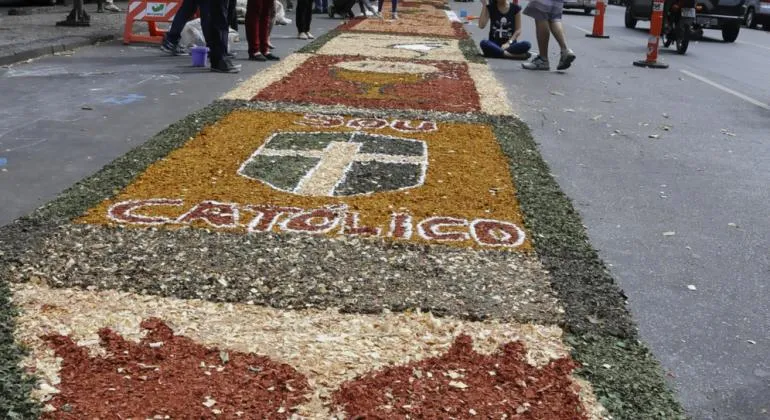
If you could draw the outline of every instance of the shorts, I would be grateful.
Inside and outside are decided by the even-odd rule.
[[[563,8],[564,0],[531,0],[522,13],[533,18],[537,21],[558,21],[562,19]]]

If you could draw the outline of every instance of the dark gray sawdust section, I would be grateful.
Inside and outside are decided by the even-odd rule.
[[[399,244],[376,240],[268,234],[248,235],[209,232],[203,229],[151,230],[66,224],[60,227],[42,226],[34,235],[44,235],[35,248],[28,248],[22,243],[5,251],[3,268],[0,278],[12,282],[43,281],[53,287],[97,288],[188,299],[251,303],[287,309],[314,308],[335,308],[358,313],[377,313],[385,309],[396,311],[419,308],[440,315],[452,315],[475,320],[491,318],[509,321],[560,324],[558,301],[550,289],[546,274],[534,256],[511,252],[478,252],[474,250]]]
[[[488,117],[480,114],[449,114],[389,110],[352,110],[344,107],[307,107],[280,103],[219,102],[164,130],[145,144],[109,165],[105,169],[79,183],[51,203],[32,215],[0,229],[0,268],[30,264],[29,259],[43,261],[54,257],[42,255],[40,249],[50,246],[50,237],[69,244],[69,252],[81,249],[75,243],[83,243],[89,231],[68,239],[61,234],[71,228],[56,227],[120,190],[151,163],[185,142],[205,123],[214,121],[235,108],[284,112],[322,112],[364,117],[363,116],[491,124],[510,163],[511,172],[518,189],[517,195],[526,217],[525,222],[545,268],[551,271],[552,284],[565,310],[566,339],[574,347],[573,357],[584,364],[579,373],[591,382],[601,402],[616,419],[681,418],[682,412],[664,381],[657,363],[644,345],[638,341],[636,329],[625,307],[624,296],[614,283],[587,238],[579,217],[568,198],[563,195],[539,154],[527,127],[513,117]],[[416,256],[432,252],[442,255],[452,251],[444,248],[424,248],[419,255],[412,246],[401,249],[393,246],[382,248],[369,242],[343,247],[349,241],[339,240],[338,243],[324,238],[262,235],[265,241],[300,241],[291,245],[292,248],[318,252],[320,241],[329,241],[355,256],[358,250],[396,255],[412,251]],[[132,231],[129,234],[182,238],[180,235],[211,235],[202,230],[153,233],[149,231]],[[143,275],[141,260],[133,260],[137,271],[130,272],[134,282],[149,282]],[[124,238],[123,247],[131,247],[125,233],[111,232],[93,240],[111,242],[109,237]],[[99,271],[92,263],[74,261],[69,269]],[[487,309],[475,315],[468,310],[468,302],[462,302],[460,313],[469,317],[493,315]],[[56,268],[47,272],[56,273],[69,263],[60,256],[49,262]],[[475,290],[473,304],[484,304],[488,290]],[[289,270],[306,270],[309,276],[300,279],[314,278],[313,268],[286,267]],[[217,291],[216,276],[207,280],[211,284],[206,290]],[[197,261],[211,261],[207,254],[193,254]],[[349,284],[365,287],[366,277]],[[270,291],[291,301],[292,298],[279,290]],[[30,274],[14,273],[14,279],[29,278]],[[387,296],[392,289],[376,290],[381,296]],[[379,310],[381,308],[358,306],[356,310]],[[0,282],[9,277],[7,270],[0,275]],[[226,251],[237,256],[237,247]],[[114,255],[116,261],[123,261],[123,255]],[[382,270],[394,269],[390,265],[382,265]],[[387,285],[398,289],[399,282]],[[407,302],[425,301],[422,297]],[[218,272],[212,265],[210,275]],[[80,280],[98,282],[99,278]],[[437,307],[449,309],[443,302]],[[21,379],[11,379],[12,383],[20,383]]]

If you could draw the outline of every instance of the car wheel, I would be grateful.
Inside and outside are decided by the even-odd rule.
[[[627,6],[625,12],[625,27],[630,29],[634,29],[636,27],[637,21],[632,15],[631,12],[630,6]]]
[[[755,12],[753,7],[750,7],[747,11],[745,19],[745,24],[748,28],[753,29],[755,29],[757,25],[756,19]]]
[[[732,43],[737,39],[740,29],[740,23],[731,23],[726,25],[722,27],[722,32],[723,40],[728,43]]]

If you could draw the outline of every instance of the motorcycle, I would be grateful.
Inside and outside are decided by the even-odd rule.
[[[695,4],[695,0],[669,0],[665,2],[663,34],[663,43],[665,47],[668,47],[675,42],[677,54],[685,54],[689,45],[689,42],[694,33],[693,28],[696,16]]]

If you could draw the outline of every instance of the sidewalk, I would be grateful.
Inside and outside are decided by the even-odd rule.
[[[101,42],[121,37],[126,13],[96,13],[96,3],[84,5],[91,18],[91,27],[57,27],[56,22],[64,20],[72,7],[59,6],[47,7],[0,7],[0,65],[5,65]],[[9,16],[8,11],[12,9],[29,10],[31,14]],[[125,10],[125,3],[119,2],[118,6]]]

